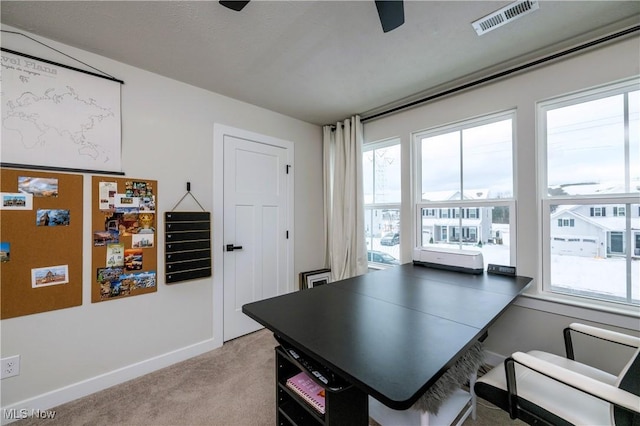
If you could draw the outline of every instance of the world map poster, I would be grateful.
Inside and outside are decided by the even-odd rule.
[[[120,82],[59,65],[2,50],[1,55],[1,117],[2,135],[1,158],[3,164],[11,164],[85,170],[90,171],[121,172],[121,145]]]

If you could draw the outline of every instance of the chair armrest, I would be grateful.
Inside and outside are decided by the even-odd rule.
[[[616,343],[635,348],[640,348],[640,338],[633,336],[600,328],[578,323],[573,323],[568,326],[572,330],[584,334],[598,338]]]
[[[551,363],[522,352],[515,352],[511,358],[517,363],[557,381],[561,382],[576,389],[636,413],[640,413],[640,397],[611,385],[596,380],[572,371],[563,368]]]

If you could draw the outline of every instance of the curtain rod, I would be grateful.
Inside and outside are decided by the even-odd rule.
[[[452,94],[492,81],[535,66],[554,60],[579,51],[631,34],[640,30],[640,24],[626,29],[603,37],[560,52],[524,64],[465,84],[451,89],[410,102],[370,116],[362,118],[360,122],[365,122],[376,118],[406,109]]]

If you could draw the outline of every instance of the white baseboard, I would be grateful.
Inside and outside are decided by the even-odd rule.
[[[116,370],[93,377],[7,406],[2,407],[2,415],[0,422],[3,425],[11,423],[33,413],[41,412],[99,391],[125,382],[163,368],[202,354],[218,348],[222,345],[219,339],[210,339],[202,342],[120,368]]]

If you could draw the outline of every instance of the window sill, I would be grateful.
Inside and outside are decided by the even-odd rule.
[[[529,294],[525,293],[514,302],[514,305],[522,307],[574,318],[581,320],[588,321],[604,324],[636,331],[639,329],[640,311],[640,307],[628,305],[618,305],[599,303],[567,296],[552,294]]]
[[[395,265],[386,265],[378,263],[369,262],[368,265],[368,269],[371,270],[375,271],[376,270],[382,270],[387,269],[390,267],[397,266]]]

